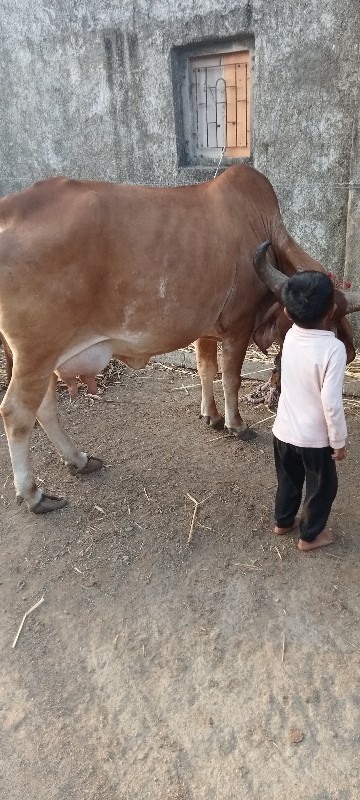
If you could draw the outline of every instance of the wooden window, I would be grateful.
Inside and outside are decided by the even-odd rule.
[[[218,158],[223,151],[226,158],[250,157],[250,50],[237,51],[217,55],[193,57],[189,59],[193,126],[193,139],[195,147],[195,157]]]

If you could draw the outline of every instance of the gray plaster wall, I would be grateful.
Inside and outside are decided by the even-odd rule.
[[[351,152],[349,183],[346,238],[345,267],[345,277],[351,282],[354,287],[358,287],[360,283],[360,85],[358,81],[355,108],[352,145]],[[357,344],[360,345],[360,314],[356,314],[351,317],[351,322]]]
[[[252,163],[269,177],[277,192],[287,227],[305,248],[340,277],[346,268],[356,286],[360,286],[360,266],[353,254],[360,251],[354,221],[358,213],[358,198],[347,184],[355,178],[360,179],[360,148],[358,143],[359,107],[357,92],[359,61],[360,5],[358,0],[286,0],[116,0],[2,0],[0,7],[0,194],[15,191],[42,177],[57,174],[88,178],[167,185],[195,182],[211,177],[214,169],[178,168],[172,59],[174,48],[250,35],[254,37],[255,51],[253,82]],[[349,214],[353,235],[348,232]]]

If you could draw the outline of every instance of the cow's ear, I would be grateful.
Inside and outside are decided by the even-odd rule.
[[[293,318],[292,318],[290,313],[287,308],[286,306],[284,309],[285,316],[289,319],[292,323],[293,322]]]

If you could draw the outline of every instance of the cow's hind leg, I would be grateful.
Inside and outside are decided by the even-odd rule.
[[[248,331],[243,329],[234,336],[224,338],[222,344],[222,376],[225,404],[225,426],[228,431],[244,441],[252,440],[256,436],[255,432],[250,429],[240,416],[238,404],[238,395],[241,384],[241,371],[252,329],[252,325],[249,325]]]
[[[202,389],[201,408],[200,416],[209,424],[214,428],[218,430],[224,428],[224,419],[218,412],[215,401],[213,387],[214,378],[218,370],[217,357],[217,343],[215,339],[209,339],[203,338],[195,341],[195,348],[197,363],[197,369],[200,377]]]
[[[45,396],[37,412],[37,419],[50,440],[57,450],[72,474],[87,474],[95,471],[101,468],[103,463],[100,459],[94,458],[79,450],[65,432],[59,422],[57,410],[57,400],[56,396],[57,376],[53,374]]]
[[[36,513],[42,513],[60,508],[65,505],[65,499],[44,494],[37,486],[31,466],[30,457],[30,442],[38,408],[45,394],[49,378],[43,375],[39,377],[17,368],[15,364],[10,384],[1,406],[1,413],[3,417],[4,423],[14,475],[14,483],[18,502],[25,500],[30,510]]]

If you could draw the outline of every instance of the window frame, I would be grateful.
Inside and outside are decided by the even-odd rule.
[[[222,166],[227,166],[233,163],[252,163],[253,158],[252,135],[252,121],[254,88],[253,84],[255,43],[254,36],[249,34],[235,39],[204,43],[186,47],[174,48],[172,54],[172,65],[176,137],[178,161],[178,167],[202,168],[217,165],[221,157]],[[231,58],[234,53],[249,52],[248,88],[249,92],[249,148],[245,154],[227,154],[219,147],[212,149],[207,147],[202,154],[196,146],[196,132],[194,124],[194,118],[193,99],[191,85],[191,64],[200,59],[223,56]]]

